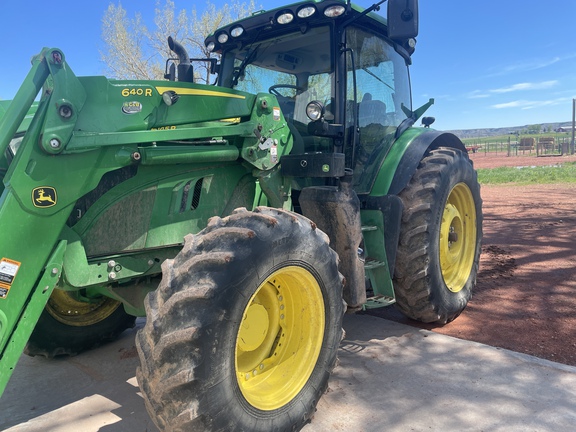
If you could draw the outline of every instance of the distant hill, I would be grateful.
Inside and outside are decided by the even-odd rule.
[[[452,130],[448,132],[452,132],[460,138],[475,138],[505,135],[517,132],[521,134],[531,133],[528,131],[533,130],[533,125],[525,125],[523,126],[518,126],[499,128],[468,129],[462,130]],[[548,131],[555,131],[561,127],[567,128],[571,131],[572,121],[567,122],[547,123],[540,124],[541,128],[541,132]]]

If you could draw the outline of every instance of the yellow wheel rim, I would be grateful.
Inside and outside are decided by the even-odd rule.
[[[301,390],[308,381],[316,364],[321,349],[325,325],[323,296],[319,284],[313,275],[302,267],[288,266],[274,272],[260,285],[246,307],[236,340],[235,361],[237,381],[244,397],[255,408],[268,411],[280,408],[290,402]]]
[[[89,302],[81,301],[73,297],[69,292],[61,290],[55,290],[48,301],[46,309],[53,318],[66,325],[80,327],[95,324],[103,320],[109,316],[119,307],[121,303],[108,297],[102,297]]]
[[[475,254],[477,233],[476,228],[476,208],[472,194],[468,186],[463,183],[459,183],[454,186],[449,195],[444,210],[440,230],[440,243],[439,247],[440,263],[443,279],[448,289],[453,292],[458,292],[462,290],[471,272]]]

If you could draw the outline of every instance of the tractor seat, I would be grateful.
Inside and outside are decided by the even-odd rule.
[[[384,102],[377,100],[372,100],[372,96],[370,93],[366,93],[363,98],[358,107],[359,127],[364,127],[373,124],[377,124],[384,125],[386,116],[386,105]]]

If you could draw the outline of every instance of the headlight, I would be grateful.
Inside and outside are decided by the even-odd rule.
[[[208,43],[206,47],[208,51],[209,52],[213,52],[215,48],[215,43],[212,41]]]
[[[324,15],[328,17],[333,18],[337,17],[343,14],[346,10],[344,6],[340,5],[336,5],[328,7],[324,11]]]
[[[318,101],[311,101],[306,107],[306,114],[310,120],[315,121],[320,120],[324,113],[324,108],[323,104]]]
[[[311,16],[316,12],[316,8],[312,6],[305,6],[300,9],[299,9],[297,13],[298,17],[303,18],[307,18]]]
[[[277,17],[277,22],[280,24],[287,24],[293,21],[294,17],[294,15],[290,12],[284,12]]]
[[[174,91],[168,90],[170,91],[166,91],[162,94],[162,98],[164,102],[167,106],[171,106],[175,104],[178,100],[179,99],[179,95]]]
[[[231,36],[236,38],[242,35],[244,31],[243,27],[239,26],[233,27],[230,31]]]
[[[228,40],[228,35],[225,33],[220,33],[217,38],[218,42],[222,44],[225,44]]]

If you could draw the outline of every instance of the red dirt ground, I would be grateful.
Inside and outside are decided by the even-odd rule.
[[[576,184],[506,186],[482,186],[484,222],[483,227],[484,232],[481,262],[474,295],[465,311],[453,322],[441,327],[420,324],[406,318],[393,308],[386,308],[372,312],[379,316],[459,338],[475,341],[524,353],[566,364],[576,366]],[[476,167],[555,165],[568,161],[576,161],[576,156],[550,157],[506,157],[504,153],[497,156],[478,153],[470,155]]]

